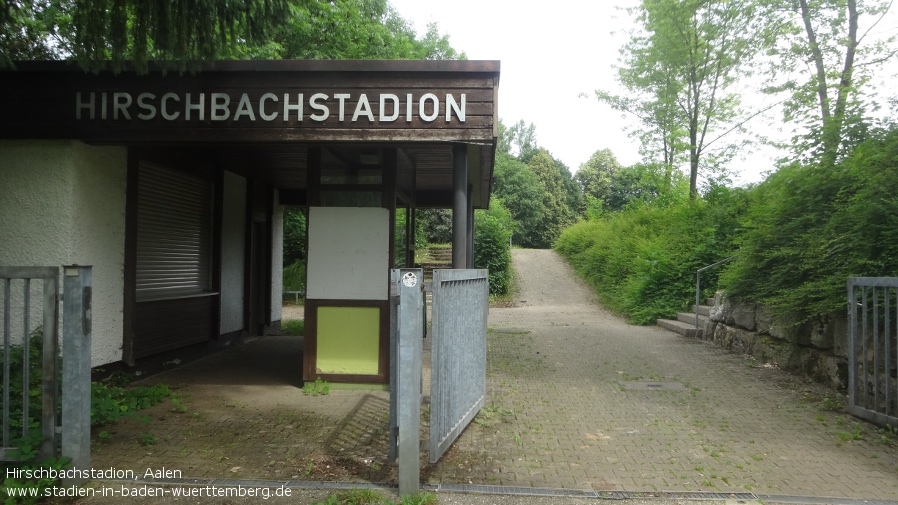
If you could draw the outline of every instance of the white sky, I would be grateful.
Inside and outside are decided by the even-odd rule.
[[[507,126],[520,120],[536,126],[537,145],[548,150],[575,172],[596,150],[610,148],[621,163],[627,166],[640,161],[638,141],[627,136],[626,125],[633,121],[595,100],[594,90],[601,89],[619,93],[614,66],[617,62],[620,49],[629,38],[627,31],[632,25],[627,11],[617,8],[637,5],[639,0],[556,0],[549,2],[524,2],[508,0],[390,0],[400,15],[414,25],[419,34],[424,34],[428,22],[437,22],[440,33],[449,35],[452,47],[467,54],[470,60],[501,60],[498,115]],[[769,149],[751,154],[733,164],[740,173],[736,183],[756,182],[762,179],[761,173],[772,169],[777,153]],[[756,128],[765,129],[782,122],[777,116],[774,121],[762,121]],[[590,98],[578,98],[579,93],[586,93]]]

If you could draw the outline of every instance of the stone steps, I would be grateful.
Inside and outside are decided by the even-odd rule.
[[[695,326],[695,312],[678,312],[676,320],[666,319],[658,319],[655,325],[684,336],[688,338],[702,338],[703,328],[708,321],[711,307],[707,305],[699,305],[699,327]]]
[[[423,270],[423,275],[425,280],[432,280],[432,273],[434,269],[444,269],[451,268],[452,260],[452,248],[440,248],[428,248],[426,256],[428,257],[428,261],[420,263],[420,266]]]
[[[695,312],[679,312],[677,315],[677,320],[683,322],[695,325]],[[704,328],[705,323],[710,320],[707,314],[702,314],[701,306],[700,305],[699,318],[699,327]]]

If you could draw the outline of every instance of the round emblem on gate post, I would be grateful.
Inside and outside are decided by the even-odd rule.
[[[402,282],[404,286],[411,288],[417,286],[418,279],[415,273],[411,272],[407,272],[402,278]]]

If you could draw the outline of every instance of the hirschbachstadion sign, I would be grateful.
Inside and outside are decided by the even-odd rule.
[[[460,98],[448,93],[440,97],[433,93],[426,92],[417,97],[412,93],[404,93],[402,98],[394,93],[382,93],[375,96],[373,105],[367,93],[335,93],[331,95],[324,93],[265,92],[260,96],[255,93],[241,93],[217,92],[207,93],[188,93],[167,92],[159,96],[155,93],[145,92],[134,95],[128,92],[75,92],[75,117],[79,120],[131,120],[135,117],[143,121],[151,121],[158,118],[168,121],[231,121],[235,123],[242,121],[302,121],[306,118],[311,121],[327,124],[327,120],[335,116],[338,123],[391,123],[401,120],[410,123],[415,119],[431,122],[440,119],[445,111],[444,119],[448,124],[454,120],[464,124],[466,112],[466,93],[461,93]]]
[[[32,62],[16,64],[18,69],[0,72],[0,93],[7,98],[0,105],[0,138],[67,138],[101,142],[163,141],[168,142],[228,141],[249,142],[354,141],[409,141],[492,142],[497,136],[496,98],[498,91],[499,63],[494,61],[247,61],[239,62],[218,62],[195,74],[152,72],[146,75],[101,73],[88,75],[69,62]]]

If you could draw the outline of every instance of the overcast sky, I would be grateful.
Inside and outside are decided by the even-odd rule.
[[[625,128],[632,120],[596,101],[594,91],[600,89],[620,93],[615,78],[619,50],[629,38],[627,31],[633,26],[629,15],[622,8],[637,5],[639,0],[555,0],[547,2],[519,2],[507,0],[390,0],[402,17],[413,23],[419,34],[424,34],[428,22],[437,22],[441,33],[449,35],[451,45],[473,60],[501,60],[498,115],[507,126],[521,120],[535,125],[538,145],[548,150],[575,172],[596,150],[610,148],[622,164],[627,165],[640,161],[638,142],[628,137]],[[761,181],[763,172],[771,169],[777,153],[772,150],[761,150],[733,163],[741,173],[735,182],[740,183]],[[781,119],[755,121],[754,128],[769,134],[772,126],[779,126]],[[896,26],[893,15],[890,26]],[[585,92],[589,98],[578,97]]]

